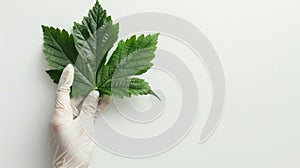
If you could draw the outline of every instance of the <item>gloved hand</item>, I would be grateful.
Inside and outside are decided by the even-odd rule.
[[[58,86],[56,94],[55,109],[50,124],[51,136],[54,149],[53,160],[53,168],[84,168],[88,167],[92,155],[94,144],[93,140],[94,132],[94,122],[98,114],[106,108],[110,101],[110,97],[105,97],[99,101],[98,99],[99,95],[98,91],[92,91],[86,98],[82,98],[70,99],[69,95],[74,76],[74,69],[72,65],[68,65],[64,70],[61,76]]]

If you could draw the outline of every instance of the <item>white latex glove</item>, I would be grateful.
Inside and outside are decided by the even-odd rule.
[[[93,91],[85,98],[70,99],[69,95],[71,86],[74,78],[74,69],[72,65],[68,65],[64,70],[60,79],[57,90],[56,94],[55,109],[50,124],[51,135],[54,149],[53,160],[53,168],[87,168],[91,159],[92,154],[94,145],[93,139],[94,133],[94,121],[99,112],[103,111],[105,107],[109,104],[110,98],[108,97],[101,99],[99,104],[98,99],[99,95],[98,91]],[[78,111],[80,111],[79,115],[75,120],[74,117],[78,115]]]

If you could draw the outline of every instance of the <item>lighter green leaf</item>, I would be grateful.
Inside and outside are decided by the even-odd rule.
[[[120,41],[117,48],[105,66],[102,66],[98,72],[98,87],[101,91],[114,96],[119,96],[119,97],[135,95],[154,94],[147,82],[141,79],[135,78],[130,78],[133,76],[139,75],[147,71],[153,65],[151,62],[155,55],[156,46],[158,37],[158,34],[146,36],[142,35],[137,38],[133,36],[129,39],[125,41]]]
[[[74,23],[73,31],[74,35],[75,45],[79,53],[79,56],[75,64],[76,68],[81,71],[83,75],[87,77],[88,81],[80,81],[81,79],[76,80],[73,86],[74,92],[72,93],[76,96],[79,96],[83,94],[82,92],[83,88],[81,87],[89,87],[85,89],[85,94],[97,87],[97,78],[96,74],[102,62],[105,62],[106,56],[109,50],[112,48],[118,37],[118,32],[119,28],[118,24],[113,24],[110,17],[106,15],[106,11],[102,9],[102,8],[97,1],[93,9],[89,11],[88,17],[84,17],[82,24]]]

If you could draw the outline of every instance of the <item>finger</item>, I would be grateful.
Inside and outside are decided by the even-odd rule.
[[[70,88],[72,85],[74,77],[74,67],[70,64],[68,64],[63,71],[61,76],[59,82],[57,90],[57,92],[64,93],[64,94],[69,96],[70,90]]]
[[[94,90],[95,91],[91,91],[89,95],[87,96],[82,105],[81,110],[79,117],[87,117],[92,119],[95,118],[95,115],[98,104],[99,96],[99,92]]]
[[[98,117],[101,113],[105,111],[111,102],[112,100],[111,96],[104,96],[104,97],[100,99],[99,105],[98,105],[96,113],[96,117]]]
[[[61,75],[57,90],[56,95],[56,102],[57,108],[61,108],[65,107],[65,106],[70,104],[70,98],[69,94],[70,92],[70,88],[73,82],[74,76],[74,70],[73,66],[69,64],[66,67],[63,71],[62,75]]]

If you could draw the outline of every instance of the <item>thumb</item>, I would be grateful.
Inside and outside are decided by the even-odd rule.
[[[89,95],[87,96],[82,105],[82,106],[78,119],[81,126],[89,136],[93,136],[94,134],[94,125],[95,115],[98,104],[98,102],[99,92],[94,90],[95,91],[91,91]]]
[[[81,111],[79,117],[84,118],[82,117],[87,117],[91,119],[94,119],[95,118],[95,114],[97,109],[99,98],[99,92],[95,90],[91,91],[90,93],[85,99],[82,105]]]

